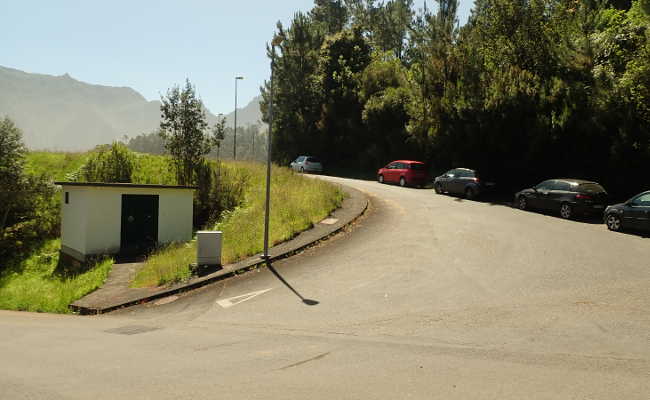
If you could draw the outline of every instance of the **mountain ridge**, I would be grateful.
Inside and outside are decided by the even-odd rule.
[[[160,120],[160,101],[156,100],[149,101],[133,88],[125,86],[110,86],[88,83],[74,79],[68,73],[58,76],[26,72],[12,68],[0,66],[0,117],[7,116],[12,119],[23,132],[23,139],[28,148],[68,151],[77,151],[86,150],[98,145],[122,139],[125,135],[131,137],[158,129]],[[260,96],[256,96],[244,108],[238,108],[238,127],[257,123],[261,118],[259,107]],[[216,123],[217,117],[206,108],[206,118],[209,124]],[[233,125],[234,111],[226,115],[228,127]]]

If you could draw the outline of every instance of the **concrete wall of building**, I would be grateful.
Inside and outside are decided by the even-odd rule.
[[[158,243],[168,243],[178,241],[188,241],[192,239],[193,214],[193,193],[189,190],[175,190],[169,189],[162,192],[159,200]]]
[[[81,254],[86,254],[87,217],[86,219],[88,205],[86,188],[82,187],[65,187],[61,194],[61,217],[62,221],[61,228],[61,241],[62,245]],[[65,202],[67,192],[68,194],[68,203]]]
[[[86,234],[86,254],[111,254],[118,253],[120,249],[121,229],[121,195],[124,191],[120,188],[104,187],[88,187],[87,190],[86,200],[88,203]]]
[[[69,203],[62,202],[62,249],[65,253],[65,247],[75,250],[84,255],[103,254],[112,254],[120,252],[122,198],[122,194],[149,195],[159,195],[158,232],[158,243],[162,244],[177,241],[188,241],[192,239],[193,199],[193,192],[189,190],[165,188],[138,188],[87,186],[76,187],[72,186],[64,187],[62,196],[65,201],[65,191],[69,192]]]

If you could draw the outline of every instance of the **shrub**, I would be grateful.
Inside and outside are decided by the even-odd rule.
[[[108,182],[127,183],[131,182],[135,164],[135,156],[123,143],[115,142],[111,145],[106,145],[98,146],[98,152],[89,158],[81,170],[81,180],[88,182]]]

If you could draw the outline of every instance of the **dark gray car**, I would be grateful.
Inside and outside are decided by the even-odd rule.
[[[472,199],[485,192],[494,188],[495,183],[483,181],[476,170],[464,168],[457,168],[448,171],[444,174],[434,179],[434,190],[439,194],[447,192],[465,196],[468,199]]]
[[[531,188],[523,190],[515,194],[515,205],[522,210],[529,209],[533,209],[558,212],[562,218],[569,219],[578,214],[583,215],[592,215],[599,214],[603,212],[607,203],[608,195],[605,189],[599,183],[578,179],[553,179],[544,181],[537,185]]]
[[[624,229],[650,231],[650,191],[646,191],[632,198],[626,202],[606,207],[604,215],[604,221],[608,228],[613,231],[619,231]]]

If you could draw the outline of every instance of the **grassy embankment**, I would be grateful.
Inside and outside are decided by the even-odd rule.
[[[32,244],[26,252],[11,260],[2,260],[0,267],[0,309],[20,310],[42,312],[69,313],[68,305],[102,285],[109,273],[113,262],[111,258],[104,259],[93,265],[87,271],[72,271],[59,263],[60,238],[50,238]],[[32,152],[27,155],[26,164],[26,172],[36,175],[45,175],[53,181],[66,181],[76,179],[76,175],[91,153],[70,153]],[[142,154],[138,154],[136,170],[133,179],[139,183],[174,184],[174,175],[169,171],[165,157]],[[46,211],[58,214],[58,203],[56,208]]]
[[[113,259],[105,259],[83,272],[73,272],[58,264],[59,239],[46,239],[31,246],[30,251],[13,260],[3,260],[0,276],[0,309],[6,309],[66,313],[68,304],[101,286],[110,272]],[[271,231],[271,242],[276,243],[286,240],[325,217],[342,202],[343,194],[332,185],[295,174],[285,168],[273,168]],[[241,182],[245,186],[240,206],[230,212],[225,213],[214,228],[224,231],[223,262],[228,263],[259,252],[262,248],[265,171],[263,165],[246,163],[228,163],[223,165],[228,171],[228,178],[234,182]],[[138,286],[153,286],[186,279],[191,275],[188,265],[195,260],[195,242],[167,246],[152,255],[134,284]],[[74,180],[90,153],[65,153],[33,152],[28,155],[26,168],[29,173],[47,175],[50,179],[58,181]],[[133,179],[134,183],[175,184],[174,174],[169,169],[166,157],[138,153]],[[58,209],[49,210],[58,213]]]
[[[282,167],[274,167],[272,171],[270,230],[270,243],[275,244],[289,239],[323,219],[332,211],[341,205],[344,195],[336,186],[320,180],[307,178]],[[231,178],[245,184],[241,205],[231,212],[227,212],[213,228],[223,232],[222,255],[222,263],[227,264],[261,252],[263,248],[265,193],[265,165],[239,162],[225,164]],[[189,264],[196,261],[196,242],[170,245],[161,249],[149,257],[144,268],[139,271],[133,283],[134,287],[154,286],[188,279],[191,275]]]
[[[3,265],[0,266],[0,309],[65,313],[69,312],[68,304],[97,288],[104,282],[110,270],[112,259],[105,259],[83,273],[73,273],[59,265],[60,239],[50,238],[31,244],[25,252],[10,260],[2,260]],[[32,152],[27,155],[26,164],[26,172],[36,175],[44,175],[53,180],[67,180],[68,175],[76,172],[86,160],[88,153],[64,153]],[[43,211],[58,214],[58,202],[54,209]]]

